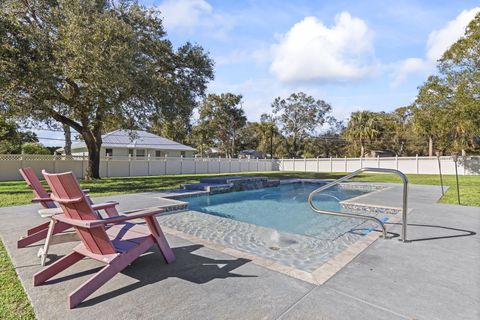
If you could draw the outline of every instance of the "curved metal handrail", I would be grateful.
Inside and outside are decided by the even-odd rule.
[[[363,172],[367,172],[394,173],[401,177],[403,184],[403,197],[402,220],[402,224],[401,239],[403,242],[407,242],[407,212],[408,190],[408,177],[400,171],[395,169],[379,168],[370,168],[362,168],[334,181],[322,186],[311,192],[308,198],[308,202],[312,210],[318,213],[336,216],[339,216],[373,221],[377,223],[381,226],[384,238],[387,238],[387,233],[383,222],[375,217],[362,215],[358,214],[338,212],[320,209],[313,204],[313,196],[318,193],[341,183]]]

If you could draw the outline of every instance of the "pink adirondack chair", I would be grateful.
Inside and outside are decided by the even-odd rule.
[[[38,251],[41,258],[41,264],[44,265],[47,253],[50,245],[50,241],[53,235],[63,232],[72,227],[70,225],[51,219],[52,216],[63,212],[61,208],[57,208],[55,202],[51,199],[49,194],[43,187],[40,181],[34,171],[31,167],[27,167],[19,169],[20,173],[28,185],[32,189],[34,196],[31,202],[38,202],[44,208],[39,210],[39,215],[45,218],[50,218],[50,221],[36,226],[28,230],[27,231],[27,235],[20,238],[17,243],[17,248],[22,248],[29,245],[44,239],[46,239],[44,247]],[[118,215],[116,208],[119,202],[112,201],[109,202],[93,205],[95,210],[105,210],[108,216],[114,216]],[[83,190],[83,192],[87,192],[89,190]],[[89,198],[87,199],[91,202]]]
[[[105,283],[121,271],[154,245],[158,246],[166,262],[170,263],[174,261],[175,257],[154,215],[164,212],[162,208],[153,208],[141,210],[128,215],[121,215],[107,219],[99,220],[95,212],[79,185],[75,177],[71,172],[56,174],[49,174],[42,170],[45,178],[52,191],[52,199],[59,203],[64,213],[54,216],[56,220],[74,227],[82,242],[68,254],[34,275],[34,286],[38,286],[65,269],[86,257],[93,259],[106,264],[98,273],[84,283],[69,295],[68,299],[70,308],[74,308]],[[147,226],[128,222],[129,220],[143,218]]]

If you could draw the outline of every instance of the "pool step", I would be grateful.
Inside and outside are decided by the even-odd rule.
[[[266,177],[245,176],[229,176],[225,177],[200,178],[200,183],[190,184],[185,184],[181,186],[187,190],[198,190],[207,191],[211,194],[222,193],[234,191],[250,190],[255,189],[278,186],[280,184],[278,180],[271,180]]]
[[[186,190],[195,190],[206,191],[210,193],[211,194],[215,194],[219,193],[230,192],[233,186],[232,184],[220,184],[204,183],[200,182],[202,183],[189,184],[185,184],[181,186]]]

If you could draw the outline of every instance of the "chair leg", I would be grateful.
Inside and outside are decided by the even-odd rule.
[[[23,237],[17,241],[17,248],[22,248],[34,243],[35,243],[46,238],[48,231],[48,227],[45,227],[39,231],[30,235]],[[56,225],[53,234],[59,233],[71,228],[71,226],[64,223],[57,223]]]
[[[118,256],[117,258],[112,261],[91,278],[84,283],[69,295],[69,304],[70,308],[73,308],[79,304],[114,276],[125,268],[152,246],[152,241],[143,241],[143,242],[127,252]]]
[[[104,267],[94,276],[88,280],[79,287],[69,295],[69,307],[74,308],[95,291],[118,273],[122,270],[115,265],[111,265],[109,264]]]
[[[42,270],[36,273],[33,278],[34,286],[40,285],[60,272],[66,269],[77,262],[83,259],[84,256],[74,251],[68,254]]]
[[[39,253],[41,258],[41,265],[44,266],[45,264],[46,258],[48,253],[49,247],[51,243],[51,239],[55,228],[56,221],[52,218],[51,219],[44,247],[39,249]]]
[[[156,243],[160,250],[164,258],[167,263],[171,263],[175,261],[175,256],[167,241],[159,224],[155,217],[149,216],[146,219],[148,227],[154,238]]]
[[[47,222],[39,225],[28,230],[27,231],[27,236],[29,236],[43,230],[48,228],[49,226],[49,222]]]

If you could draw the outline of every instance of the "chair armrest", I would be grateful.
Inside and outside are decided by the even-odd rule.
[[[92,204],[92,208],[95,210],[100,210],[117,206],[119,203],[116,201],[112,201],[108,202],[95,204]]]
[[[164,208],[152,208],[148,209],[142,210],[133,214],[125,215],[121,215],[101,220],[86,220],[72,219],[67,217],[63,214],[55,215],[53,218],[58,221],[74,226],[86,228],[94,228],[106,225],[107,224],[114,224],[134,219],[143,218],[154,215],[164,212]]]
[[[85,193],[89,193],[90,191],[90,189],[83,189],[81,190]]]

